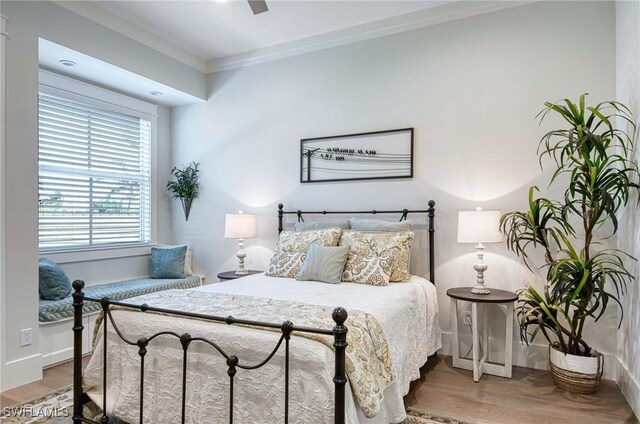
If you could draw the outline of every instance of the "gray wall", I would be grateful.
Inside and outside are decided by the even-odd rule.
[[[636,122],[640,109],[640,2],[620,1],[616,3],[616,18],[617,90],[618,100],[628,105],[636,114]],[[624,297],[623,302],[625,313],[621,328],[618,332],[618,353],[621,369],[619,384],[622,390],[637,416],[640,416],[640,337],[640,308],[640,282],[637,278],[629,287],[628,294]],[[621,214],[621,228],[619,232],[619,248],[640,259],[640,215],[633,203],[636,199],[632,199],[632,205]],[[640,267],[637,262],[631,262],[630,267],[631,272],[636,276],[640,276]],[[640,161],[640,156],[636,150],[636,158]]]
[[[42,37],[81,52],[200,97],[206,83],[206,76],[174,60],[49,2],[13,2],[2,1],[2,14],[7,16],[9,37],[6,44],[6,151],[5,162],[0,168],[6,183],[5,233],[0,235],[4,238],[6,255],[6,274],[0,306],[3,312],[2,329],[2,341],[1,386],[3,390],[41,378],[42,359],[38,338],[38,244],[37,129],[38,51],[38,38]],[[72,278],[84,278],[91,284],[141,276],[148,274],[148,259],[145,255],[129,258],[78,262],[62,264]],[[171,237],[169,227],[170,201],[164,197],[164,185],[168,178],[171,164],[170,135],[170,110],[160,106],[158,121],[158,229],[157,240],[162,243],[168,243]],[[20,347],[20,329],[33,329],[33,345]]]
[[[172,163],[202,162],[202,196],[195,202],[189,222],[185,222],[178,203],[160,197],[157,238],[162,242],[194,242],[196,250],[196,270],[213,281],[217,272],[235,267],[236,242],[223,239],[224,214],[241,209],[259,214],[259,238],[247,241],[251,268],[265,268],[276,240],[275,204],[282,201],[289,208],[337,208],[424,207],[428,198],[438,200],[436,269],[446,347],[449,322],[447,288],[473,282],[473,247],[455,243],[456,211],[480,206],[505,210],[526,208],[526,190],[531,183],[545,187],[548,175],[541,175],[534,154],[539,136],[560,122],[550,122],[539,128],[534,118],[544,101],[576,96],[588,90],[593,101],[615,97],[614,4],[590,1],[581,4],[556,2],[531,5],[209,76],[209,103],[172,110],[160,107],[158,156],[159,190],[165,184]],[[37,81],[37,41],[38,35],[188,92],[202,89],[203,76],[133,41],[47,2],[2,2],[2,15],[8,15],[11,38],[7,43],[7,88],[6,163],[1,165],[6,181],[6,296],[0,300],[3,311],[2,389],[40,378],[40,351],[37,341]],[[415,179],[400,181],[301,185],[298,181],[298,151],[300,138],[407,126],[416,127]],[[606,353],[617,353],[626,372],[624,391],[638,410],[638,344],[639,314],[632,315],[630,306],[639,300],[637,284],[626,301],[628,314],[616,341],[615,313],[590,328],[596,347]],[[618,80],[618,95],[639,110],[638,4],[618,3]],[[83,277],[95,282],[140,275],[146,268],[146,257],[64,264],[72,277]],[[487,280],[490,286],[517,289],[526,281],[536,281],[502,245],[489,245]],[[541,343],[527,350],[516,343],[516,363],[544,367],[547,355]],[[425,253],[427,239],[420,233],[413,265],[415,274],[426,275],[426,265],[419,252]],[[19,329],[34,328],[34,345],[19,347]],[[599,35],[586,43],[578,36],[585,27],[599,28]],[[589,67],[575,70],[576,58],[590,57]],[[637,213],[625,216],[628,227],[637,231]],[[637,246],[638,236],[635,231],[620,246]],[[634,57],[619,52],[634,51]]]
[[[37,35],[38,20],[37,3],[24,3],[2,2],[2,14],[9,18],[7,28],[10,35],[6,44],[6,82],[5,163],[1,165],[5,180],[5,220],[6,297],[1,300],[6,319],[0,324],[4,326],[2,376],[2,389],[6,388],[13,381],[27,382],[40,377],[40,355],[36,332],[31,346],[20,347],[20,329],[32,328],[37,332],[38,284],[38,250],[37,143],[38,40]]]
[[[203,170],[201,196],[194,203],[189,221],[185,222],[179,207],[173,210],[172,231],[174,242],[193,241],[198,271],[214,281],[216,273],[235,268],[236,242],[223,239],[224,214],[242,209],[258,214],[258,238],[248,241],[248,263],[252,268],[265,269],[276,241],[276,203],[283,202],[287,208],[424,208],[428,199],[437,200],[437,283],[445,347],[449,345],[449,301],[444,293],[449,288],[473,283],[474,247],[456,243],[457,211],[480,207],[505,211],[526,208],[528,186],[535,183],[545,189],[549,175],[541,175],[536,156],[537,142],[546,131],[563,123],[551,120],[540,127],[535,117],[545,101],[578,96],[587,90],[592,101],[615,98],[615,39],[613,2],[544,2],[420,29],[268,63],[211,75],[208,104],[174,108],[172,124],[174,162],[200,161]],[[415,176],[412,180],[346,183],[299,184],[299,140],[303,138],[403,127],[415,127]],[[490,286],[515,290],[538,278],[529,274],[502,244],[488,246],[486,278]],[[590,330],[596,347],[606,353],[615,354],[615,310]],[[547,355],[542,339],[536,347],[524,348],[516,341],[516,364],[545,367]],[[413,271],[426,276],[425,259],[414,254]],[[598,28],[598,37],[583,38],[584,28]],[[425,253],[426,241],[423,233],[415,251]],[[587,66],[575,66],[582,58],[589,58]]]

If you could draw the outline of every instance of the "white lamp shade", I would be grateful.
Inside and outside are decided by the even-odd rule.
[[[256,216],[252,214],[237,213],[239,214],[226,214],[225,225],[225,231],[224,238],[241,239],[256,238]]]
[[[499,226],[501,214],[501,211],[489,211],[478,210],[474,211],[460,211],[458,215],[458,226],[457,241],[460,243],[493,243],[503,241],[502,235],[499,230]]]

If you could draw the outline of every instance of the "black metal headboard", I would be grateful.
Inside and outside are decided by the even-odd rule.
[[[284,215],[296,215],[299,223],[304,221],[303,215],[308,215],[319,214],[323,215],[334,214],[346,215],[381,214],[401,214],[399,221],[406,220],[409,214],[427,214],[428,218],[429,256],[429,279],[435,285],[434,242],[434,233],[435,201],[431,200],[428,203],[428,209],[422,210],[411,210],[407,209],[397,210],[386,210],[380,211],[376,210],[364,211],[304,211],[300,210],[292,211],[284,211],[284,204],[278,204],[278,233],[283,232],[283,223]]]

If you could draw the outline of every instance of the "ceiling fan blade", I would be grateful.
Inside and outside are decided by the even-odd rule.
[[[248,2],[255,16],[256,15],[265,12],[269,10],[268,8],[265,0],[248,0]]]

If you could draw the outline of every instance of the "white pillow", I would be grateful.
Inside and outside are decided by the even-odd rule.
[[[184,273],[186,276],[190,276],[194,275],[193,264],[193,249],[190,244],[186,244],[187,248],[186,255],[185,253]],[[184,245],[163,245],[155,246],[158,248],[173,248],[182,246],[186,246]]]
[[[187,251],[185,257],[185,264],[184,269],[185,275],[190,276],[194,275],[193,264],[193,249],[192,247],[189,243],[187,246]]]

